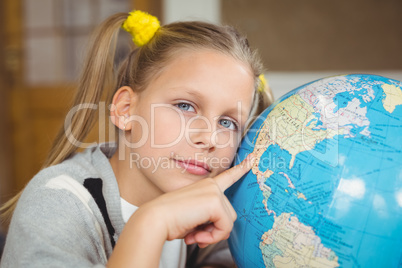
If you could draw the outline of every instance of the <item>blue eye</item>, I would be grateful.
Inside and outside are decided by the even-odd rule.
[[[185,111],[189,111],[193,112],[195,111],[194,107],[190,104],[186,103],[179,103],[175,105],[180,109]]]
[[[238,128],[237,124],[231,120],[227,119],[220,119],[219,122],[219,124],[223,126],[225,128],[227,128],[233,130],[237,130]]]

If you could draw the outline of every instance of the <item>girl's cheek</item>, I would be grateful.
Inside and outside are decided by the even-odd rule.
[[[150,130],[154,135],[151,135],[151,144],[153,144],[157,147],[159,146],[166,147],[173,146],[179,142],[184,137],[185,120],[184,116],[180,112],[173,108],[165,107],[158,107],[160,108],[155,108],[153,113],[151,113]]]
[[[219,166],[221,169],[221,171],[228,169],[231,165],[235,157],[237,151],[238,145],[239,147],[241,137],[235,132],[226,130],[227,131],[220,131],[216,136],[216,148],[219,152],[220,159],[219,162]]]
[[[237,132],[224,129],[218,129],[212,136],[212,141],[218,149],[226,149],[224,148],[236,150],[239,144],[241,138]]]

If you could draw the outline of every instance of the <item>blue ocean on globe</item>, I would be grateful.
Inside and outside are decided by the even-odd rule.
[[[295,89],[277,101],[261,114],[248,131],[239,149],[236,163],[240,162],[252,151],[256,156],[256,161],[251,171],[225,192],[236,211],[238,216],[229,240],[230,249],[239,268],[267,267],[402,267],[402,82],[376,75],[352,74],[321,79]]]

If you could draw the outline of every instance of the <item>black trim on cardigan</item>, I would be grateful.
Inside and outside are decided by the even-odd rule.
[[[83,185],[87,189],[94,199],[100,210],[106,224],[108,232],[110,236],[110,239],[113,249],[116,243],[114,239],[115,230],[112,224],[108,214],[105,200],[102,192],[103,182],[100,178],[89,178],[84,181]]]

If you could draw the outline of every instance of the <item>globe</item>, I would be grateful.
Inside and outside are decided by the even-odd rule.
[[[375,75],[351,74],[321,79],[299,87],[281,98],[263,112],[256,120],[246,134],[239,148],[236,163],[241,161],[252,151],[256,157],[253,169],[225,192],[238,215],[229,239],[229,246],[238,267],[402,267],[402,82]]]

